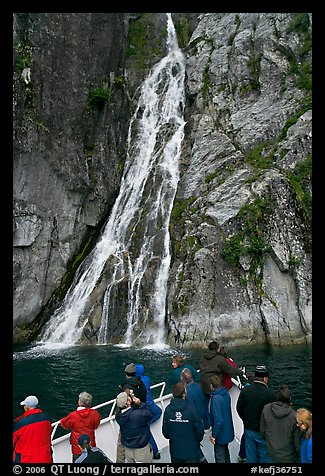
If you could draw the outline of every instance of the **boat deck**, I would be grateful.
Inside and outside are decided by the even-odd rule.
[[[103,450],[110,459],[114,462],[116,461],[116,449],[119,432],[119,426],[116,421],[114,412],[116,401],[117,400],[113,399],[92,408],[97,408],[108,407],[108,416],[102,419],[99,426],[95,432],[97,446]],[[235,410],[237,398],[240,391],[239,386],[239,382],[233,381],[235,384],[229,391],[231,398],[232,413],[235,435],[233,442],[229,444],[230,458],[232,463],[237,463],[237,457],[239,450],[239,443],[243,430],[242,421]],[[58,463],[66,463],[71,461],[70,433],[65,434],[57,438],[54,437],[60,420],[52,424],[53,429],[52,432],[53,462]],[[162,426],[163,418],[161,417],[150,426],[152,432],[155,439],[161,455],[160,460],[153,460],[153,464],[162,464],[171,463],[169,451],[169,441],[165,439],[162,433]],[[202,450],[206,458],[209,463],[214,463],[214,455],[213,446],[210,440],[211,429],[205,433],[202,443]],[[164,411],[172,398],[171,394],[164,395],[165,382],[163,382],[150,387],[152,388],[161,387],[160,395],[155,401],[160,408]]]
[[[210,437],[211,431],[206,432],[202,441],[202,450],[209,464],[210,463],[215,463],[214,456],[213,446],[210,441]],[[236,438],[229,444],[229,448],[231,463],[238,463],[237,459],[239,450],[239,443]],[[165,446],[160,450],[161,458],[158,460],[153,460],[152,463],[157,464],[162,464],[171,463],[169,450],[169,446]]]

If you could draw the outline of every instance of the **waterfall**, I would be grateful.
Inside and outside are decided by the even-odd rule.
[[[123,344],[128,345],[135,343],[161,345],[165,343],[165,315],[167,283],[170,264],[170,246],[169,223],[179,178],[178,160],[180,156],[185,124],[183,116],[185,101],[184,83],[185,69],[185,59],[178,46],[171,14],[167,12],[167,55],[156,64],[142,85],[137,106],[129,126],[126,160],[119,193],[108,221],[97,244],[81,265],[61,305],[51,317],[40,338],[40,342],[68,344],[78,343],[90,320],[95,329],[94,323],[99,322],[96,335],[98,344],[110,343],[114,337],[124,334]]]

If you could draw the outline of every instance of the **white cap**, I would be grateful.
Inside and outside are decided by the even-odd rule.
[[[20,404],[21,405],[27,406],[33,408],[37,407],[38,403],[39,403],[37,397],[32,395],[31,396],[27,396]]]

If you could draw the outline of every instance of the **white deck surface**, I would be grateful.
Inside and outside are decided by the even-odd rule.
[[[202,443],[202,450],[209,464],[210,463],[215,463],[214,457],[213,446],[210,440],[210,436],[211,432],[209,430],[204,436]],[[239,450],[239,444],[236,439],[230,443],[229,447],[231,463],[238,463],[237,458]],[[155,464],[166,463],[170,463],[171,461],[170,459],[169,446],[165,446],[161,451],[160,449],[161,459],[159,460],[153,460],[152,463]]]

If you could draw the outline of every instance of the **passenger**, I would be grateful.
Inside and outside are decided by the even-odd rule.
[[[152,463],[152,449],[150,443],[150,437],[149,422],[152,418],[153,414],[148,405],[148,404],[142,402],[139,398],[134,395],[132,390],[130,390],[129,394],[122,392],[116,397],[116,405],[120,410],[116,415],[116,421],[120,427],[121,435],[121,443],[125,450],[126,463]]]
[[[269,461],[266,446],[266,442],[260,433],[260,424],[261,414],[265,404],[275,402],[276,400],[276,393],[268,387],[269,373],[265,366],[257,366],[255,370],[255,377],[254,382],[250,385],[242,388],[237,401],[236,407],[238,415],[242,419],[244,427],[246,458],[246,463],[268,463]]]
[[[191,371],[185,367],[181,373],[181,379],[186,387],[186,400],[190,403],[196,408],[198,415],[202,420],[204,428],[204,430],[208,430],[211,426],[210,421],[210,416],[208,410],[207,412],[205,397],[201,387],[198,382],[194,382]],[[200,446],[200,463],[207,463],[207,461]]]
[[[260,433],[262,437],[266,439],[266,445],[270,463],[299,463],[300,436],[300,432],[297,426],[296,419],[296,413],[291,405],[291,393],[289,387],[284,384],[280,384],[277,390],[277,398],[275,402],[266,404],[262,411],[260,425]]]
[[[135,364],[136,370],[136,376],[140,376],[141,380],[142,380],[146,387],[146,402],[154,415],[149,423],[149,426],[160,418],[162,413],[162,409],[154,402],[151,392],[150,385],[151,387],[150,377],[144,374],[144,366],[140,364]],[[160,455],[158,447],[153,435],[151,431],[150,442],[153,450],[153,459],[160,459]]]
[[[75,463],[108,463],[106,462],[113,463],[100,448],[96,447],[92,447],[90,444],[90,436],[87,434],[81,434],[78,439],[78,444],[82,452],[80,456],[76,459]]]
[[[100,415],[97,410],[90,408],[92,403],[92,396],[86,392],[80,392],[78,399],[78,406],[76,410],[72,412],[67,416],[61,419],[60,423],[63,428],[67,430],[71,429],[70,442],[72,449],[72,457],[73,463],[81,454],[81,450],[78,444],[78,439],[81,434],[89,434],[92,448],[96,446],[95,435],[95,431],[98,427],[100,423]]]
[[[138,398],[144,403],[146,402],[146,396],[147,392],[146,387],[140,376],[136,376],[136,368],[134,363],[129,363],[125,368],[126,382],[120,385],[119,388],[122,393],[127,388],[133,390],[134,395]]]
[[[122,409],[126,409],[127,397],[130,392],[130,388],[126,388],[124,392],[119,393],[119,398],[116,398],[115,415],[115,416],[121,413]],[[116,463],[125,463],[126,458],[125,453],[125,447],[122,445],[121,440],[121,431],[119,427],[119,430],[116,449]]]
[[[123,384],[119,385],[119,389],[122,392],[127,392],[128,396],[130,388],[136,397],[140,398],[143,403],[146,403],[147,395],[147,391],[145,383],[142,381],[141,377],[136,375],[136,367],[134,363],[130,363],[124,369],[126,380]],[[119,430],[116,453],[116,463],[125,463],[125,450],[121,443],[121,434]]]
[[[13,431],[13,462],[18,464],[23,463],[52,463],[51,430],[52,432],[51,421],[47,414],[42,411],[38,406],[39,405],[38,398],[33,395],[29,395],[20,403],[24,408],[24,413],[14,420]]]
[[[186,388],[183,382],[178,382],[173,387],[172,391],[173,397],[165,410],[163,417],[162,432],[164,437],[169,440],[169,450],[172,463],[200,463],[200,444],[204,435],[204,428],[202,418],[199,417],[195,407],[186,400]]]
[[[200,381],[200,377],[199,373],[192,365],[188,364],[184,365],[184,357],[181,355],[177,355],[172,358],[171,366],[172,364],[173,369],[172,369],[167,377],[166,381],[167,385],[168,385],[172,386],[181,381],[181,373],[185,367],[189,369],[191,371],[193,378],[194,381],[198,382]]]
[[[218,341],[213,341],[208,345],[208,350],[204,351],[201,357],[200,362],[200,383],[206,399],[206,408],[208,412],[208,408],[211,394],[211,390],[210,386],[209,377],[213,375],[217,375],[222,378],[223,374],[227,373],[232,376],[236,376],[237,375],[241,377],[243,375],[243,371],[241,369],[233,367],[230,363],[226,361],[225,357],[220,354],[220,347]]]
[[[225,390],[230,390],[233,384],[231,379],[231,375],[228,373],[224,372],[223,375],[223,386],[227,389]],[[229,364],[233,366],[234,368],[238,368],[238,367],[234,361],[229,357],[228,357],[226,348],[225,346],[221,346],[220,349],[220,354],[225,357],[225,358]]]
[[[242,463],[246,462],[246,454],[245,443],[244,432],[241,437],[240,443],[240,447],[238,455],[238,463]],[[243,386],[248,386],[252,384],[254,380],[255,376],[254,372],[247,372],[246,375],[247,380],[244,384]]]
[[[223,374],[227,373],[231,376],[243,376],[243,371],[227,362],[226,358],[220,353],[220,347],[218,341],[212,341],[209,345],[207,350],[202,354],[200,361],[200,375],[201,373],[200,381],[203,391],[206,396],[207,400],[209,400],[211,392],[209,380],[209,377],[213,375],[217,375],[223,379]]]
[[[312,413],[308,409],[304,408],[299,408],[296,413],[296,417],[297,425],[300,429],[302,433],[302,436],[300,448],[300,463],[312,463]]]
[[[214,447],[214,453],[215,463],[230,463],[229,443],[233,441],[234,437],[234,430],[231,407],[231,399],[229,393],[222,384],[222,380],[217,374],[209,377],[211,391],[210,410],[210,415],[212,430],[210,440]]]

